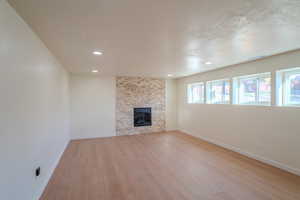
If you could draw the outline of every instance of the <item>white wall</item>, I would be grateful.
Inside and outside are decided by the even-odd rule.
[[[72,139],[92,138],[103,137],[116,136],[115,115],[116,85],[115,77],[83,76],[85,75],[72,75],[70,84],[71,92],[71,135]]]
[[[275,70],[280,69],[298,67],[300,66],[300,51],[297,51],[252,62],[221,69],[184,78],[178,80],[178,123],[179,129],[188,133],[208,140],[264,161],[283,168],[292,172],[300,174],[300,161],[299,157],[300,147],[299,143],[300,139],[300,125],[299,120],[300,112],[300,108],[277,107],[274,105],[275,99],[275,93],[272,94],[273,106],[269,107],[261,106],[220,105],[186,104],[186,85],[193,82],[213,80],[225,78],[231,78],[235,76],[259,73],[262,72],[272,72],[273,86],[275,81]]]
[[[69,115],[68,74],[55,59],[39,39],[7,3],[6,1],[0,1],[0,110],[0,199],[7,200],[37,200],[47,183],[49,178],[69,140]],[[41,176],[36,179],[34,173],[37,166],[41,166]]]
[[[116,110],[115,106],[116,102],[116,77],[77,75],[71,75],[70,83],[71,93],[71,135],[72,139],[96,138],[116,136]],[[177,84],[176,80],[166,80],[166,130],[177,130],[177,109],[176,100]]]
[[[177,81],[173,79],[167,79],[166,82],[166,130],[168,131],[177,130]]]

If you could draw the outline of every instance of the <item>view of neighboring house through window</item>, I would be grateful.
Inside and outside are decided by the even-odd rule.
[[[207,82],[207,103],[210,104],[229,104],[230,102],[230,82],[227,78],[226,80],[221,80],[211,81]]]
[[[233,78],[233,95],[232,100],[233,104],[246,105],[260,105],[271,106],[271,93],[272,83],[271,72],[264,73],[242,76]],[[187,99],[189,104],[204,103],[206,97],[206,103],[211,104],[230,104],[231,98],[231,83],[229,79],[224,79],[222,80],[207,81],[206,86],[206,96],[205,93],[205,87],[203,82],[188,84],[187,89]],[[276,72],[276,93],[275,93],[277,105],[282,106],[300,106],[300,68],[288,69],[280,70]]]
[[[245,76],[234,78],[234,84],[236,88],[234,89],[235,95],[235,104],[250,105],[270,105],[271,103],[271,73],[262,73],[264,74],[260,74]]]
[[[280,99],[278,105],[291,106],[300,106],[300,68],[292,68],[294,69],[290,69],[279,71],[277,73],[277,77],[278,81],[277,92]]]

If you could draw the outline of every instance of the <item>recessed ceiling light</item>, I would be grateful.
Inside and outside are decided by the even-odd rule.
[[[99,51],[94,51],[93,54],[96,55],[102,55],[103,53]]]
[[[166,75],[169,77],[170,77],[174,76],[171,74]]]
[[[212,63],[208,61],[209,62],[205,62],[206,65],[211,65]]]
[[[92,70],[93,73],[98,73],[100,71],[96,70]]]

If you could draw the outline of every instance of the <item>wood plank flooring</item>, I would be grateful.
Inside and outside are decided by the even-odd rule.
[[[70,143],[40,200],[300,200],[300,177],[251,159],[185,134],[178,132],[168,132],[160,133],[99,139],[79,140]]]

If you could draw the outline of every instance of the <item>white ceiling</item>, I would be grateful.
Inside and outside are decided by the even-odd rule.
[[[300,0],[8,0],[11,4],[40,37],[48,47],[68,70],[74,73],[88,73],[95,68],[99,68],[100,74],[109,75],[166,77],[168,73],[177,77],[184,76],[246,61],[259,56],[267,56],[300,48]],[[101,56],[95,56],[91,53],[95,50],[100,50],[105,53]],[[212,65],[204,65],[208,61],[212,62]]]

